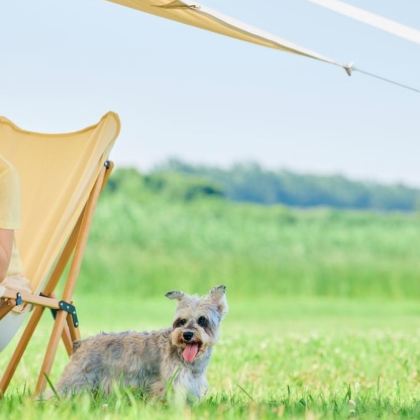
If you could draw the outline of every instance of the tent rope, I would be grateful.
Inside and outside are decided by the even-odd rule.
[[[411,91],[416,93],[420,93],[420,89],[397,81],[384,77],[375,73],[369,72],[360,68],[349,65],[350,66],[345,66],[345,69],[350,76],[353,71],[356,71],[365,75],[385,82]]]

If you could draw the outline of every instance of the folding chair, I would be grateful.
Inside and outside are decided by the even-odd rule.
[[[16,239],[26,276],[30,282],[31,293],[1,286],[0,287],[0,351],[16,333],[25,318],[25,314],[19,314],[11,310],[17,305],[31,305],[34,309],[0,382],[0,396],[4,395],[25,350],[39,322],[45,308],[51,309],[55,316],[52,330],[35,390],[36,395],[42,393],[46,384],[46,377],[50,372],[61,337],[70,356],[74,341],[80,338],[76,309],[73,303],[73,292],[80,269],[95,206],[114,165],[106,159],[120,131],[120,122],[117,114],[109,112],[97,124],[76,132],[61,134],[47,134],[30,132],[21,129],[5,118],[0,117],[0,153],[15,166],[20,176],[22,195],[22,226],[16,233]],[[54,292],[66,266],[72,260],[64,284],[61,300],[55,297]]]

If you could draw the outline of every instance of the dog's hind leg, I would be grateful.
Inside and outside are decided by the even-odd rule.
[[[75,353],[69,363],[66,367],[57,385],[57,390],[60,395],[68,395],[82,392],[83,391],[93,391],[97,390],[106,377],[104,368],[101,357],[98,353],[89,352],[81,357],[80,358],[78,353]]]

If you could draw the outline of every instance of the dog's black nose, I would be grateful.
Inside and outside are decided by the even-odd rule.
[[[194,333],[189,331],[185,332],[184,331],[183,336],[184,340],[188,342],[189,341],[193,338]]]

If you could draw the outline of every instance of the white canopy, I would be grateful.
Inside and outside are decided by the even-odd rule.
[[[374,27],[399,37],[420,45],[420,31],[414,28],[402,24],[394,20],[389,19],[361,8],[354,6],[338,0],[308,0],[308,1],[343,15]]]

